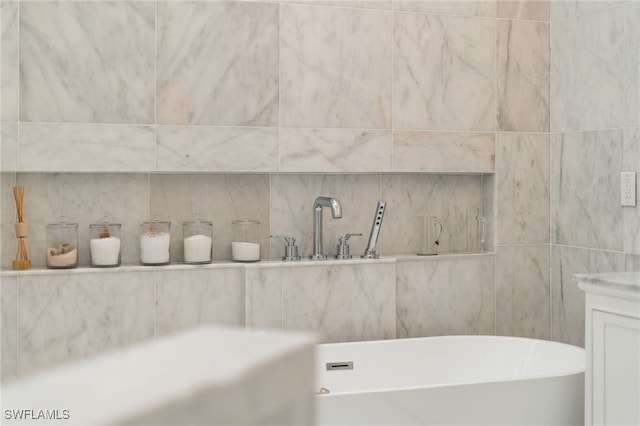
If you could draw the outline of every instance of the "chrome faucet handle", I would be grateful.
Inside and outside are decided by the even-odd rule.
[[[348,233],[338,238],[337,253],[335,256],[336,259],[344,260],[345,259],[350,259],[353,257],[349,253],[349,246],[348,241],[350,237],[355,236],[362,236],[362,233]]]
[[[285,248],[285,256],[282,257],[282,260],[289,261],[297,261],[302,258],[298,255],[298,248],[295,242],[296,242],[295,238],[290,236],[276,235],[270,235],[271,238],[283,238],[287,244]]]
[[[350,237],[355,236],[361,236],[364,234],[360,233],[348,233],[343,236],[339,237],[339,240],[340,244],[346,244]]]

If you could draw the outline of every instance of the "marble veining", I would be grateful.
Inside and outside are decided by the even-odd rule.
[[[549,45],[549,24],[544,23],[513,21],[497,21],[497,24],[497,121],[498,130],[515,131],[537,131],[544,132],[549,131],[549,62],[550,58]]]
[[[63,170],[67,172],[147,172],[155,169],[155,129],[151,126],[128,125],[74,124],[22,123],[20,127],[20,152],[19,171],[56,171]]]
[[[19,152],[18,141],[19,127],[18,123],[1,122],[0,125],[0,168],[3,172],[14,171],[18,170],[18,159]]]
[[[624,252],[629,253],[640,254],[640,202],[634,207],[623,207],[622,218],[623,216],[623,246]],[[636,185],[640,187],[640,151],[640,128],[634,129],[625,129],[623,132],[623,165],[622,167],[624,171],[635,171],[637,180]]]
[[[278,172],[278,130],[273,128],[217,127],[199,126],[157,126],[157,171],[178,171],[263,172]]]
[[[549,22],[550,18],[551,1],[527,0],[501,0],[497,2],[497,17],[504,18]]]
[[[623,271],[623,254],[615,252],[583,249],[579,248],[551,245],[551,315],[552,329],[551,336],[552,340],[576,345],[584,347],[584,338],[585,298],[584,294],[573,281],[573,275],[577,273],[598,273]]]
[[[551,326],[550,321],[550,254],[549,245],[511,246],[498,246],[496,250],[496,333],[500,335],[506,335],[545,339],[550,339]]]
[[[336,129],[290,129],[282,128],[280,132],[280,172],[305,172],[311,170],[319,172],[383,172],[391,170],[392,145],[391,131]]]
[[[283,267],[277,267],[267,268],[258,266],[254,267],[248,265],[244,271],[244,280],[245,285],[244,289],[245,301],[244,307],[245,325],[248,328],[260,330],[271,329],[279,329],[283,328],[283,292],[282,285]]]
[[[468,259],[463,261],[441,261],[437,262],[414,260],[397,263],[397,338],[439,335],[466,334],[495,334],[495,259]]]
[[[516,133],[498,133],[497,142],[496,172],[497,186],[496,190],[497,202],[496,230],[498,244],[548,243],[550,230],[549,208],[550,204],[549,183],[550,160],[549,155],[549,136],[544,134]]]
[[[466,252],[478,246],[475,217],[479,208],[482,212],[482,178],[478,175],[408,175],[399,174],[382,176],[381,197],[387,201],[387,208],[383,224],[381,248],[383,254],[415,253],[419,243],[422,222],[419,216],[438,216],[444,224],[440,242],[440,252]]]
[[[158,21],[157,26],[157,121],[162,124],[239,125],[274,126],[278,124],[278,5],[265,3],[221,2],[157,2]]]
[[[459,132],[425,132],[413,131],[411,132],[394,132],[393,170],[397,172],[468,173],[490,173],[495,171],[495,135],[491,133]]]
[[[462,15],[477,16],[492,17],[496,16],[496,0],[474,0],[452,1],[445,1],[401,0],[394,0],[394,10],[450,15]],[[499,0],[498,3],[502,1],[504,0]]]
[[[622,130],[603,130],[605,131],[560,134],[552,136],[551,157],[551,197],[552,243],[619,251],[623,250],[623,221],[619,192],[610,188],[619,188],[622,159]]]
[[[242,316],[243,295],[242,284],[242,270],[237,268],[227,269],[196,269],[172,271],[165,271],[156,274],[156,299],[155,303],[156,329],[156,335],[167,334],[192,327],[207,325],[230,326],[240,326],[244,324]]]
[[[19,23],[18,15],[19,7],[18,1],[4,1],[0,4],[1,22],[0,34],[1,46],[1,59],[0,86],[2,94],[0,105],[1,120],[4,122],[15,122],[19,120]]]
[[[287,268],[283,270],[283,326],[287,329],[302,330],[315,332],[320,343],[395,338],[395,269],[391,263],[358,266],[350,265],[346,267],[341,266],[325,267],[312,266],[296,268]]]
[[[495,20],[461,17],[412,14],[397,14],[394,21],[394,64],[393,77],[394,85],[393,106],[394,128],[426,130],[466,130],[487,131],[495,129]]]
[[[391,13],[363,9],[317,8],[305,5],[283,4],[281,8],[280,51],[281,76],[280,87],[281,113],[281,125],[289,127],[322,127],[375,129],[391,128]]]
[[[0,281],[0,305],[1,309],[0,316],[1,350],[0,359],[2,360],[0,368],[0,380],[4,381],[17,378],[18,369],[18,309],[18,296],[17,277],[9,277],[3,276]]]
[[[602,12],[582,15],[576,18],[557,21],[551,27],[551,78],[550,93],[553,110],[551,117],[551,131],[593,130],[623,126],[625,117],[624,106],[624,78],[623,74],[624,52],[624,8],[613,8]]]
[[[131,343],[154,337],[154,295],[153,272],[142,273],[104,274],[99,282],[92,281],[86,274],[60,274],[45,276],[36,275],[20,277],[18,304],[19,348],[19,375],[29,374],[63,362],[82,359],[105,350],[123,347]]]
[[[154,24],[155,4],[151,2],[20,2],[20,116],[22,121],[41,121],[111,123],[152,123],[154,119]]]
[[[625,102],[624,109],[626,116],[625,122],[627,126],[640,126],[640,26],[636,24],[640,21],[640,2],[634,1],[624,4],[624,86]]]

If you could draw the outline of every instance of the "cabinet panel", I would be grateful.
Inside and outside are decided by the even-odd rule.
[[[594,310],[592,318],[593,334],[593,423],[608,425],[640,425],[640,362],[640,319],[611,313]]]

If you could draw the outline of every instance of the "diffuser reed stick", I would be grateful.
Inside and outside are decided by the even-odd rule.
[[[27,224],[23,219],[24,186],[14,186],[13,189],[14,199],[16,204],[16,208],[18,223],[15,224],[15,230],[18,240],[16,256],[16,260],[12,264],[13,270],[25,270],[30,269],[31,263],[26,246],[27,229]]]

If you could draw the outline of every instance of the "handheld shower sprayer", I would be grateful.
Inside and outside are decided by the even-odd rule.
[[[366,250],[362,257],[366,259],[374,259],[379,257],[376,253],[376,246],[379,235],[384,214],[386,207],[386,201],[382,200],[379,200],[376,209],[368,243]]]

